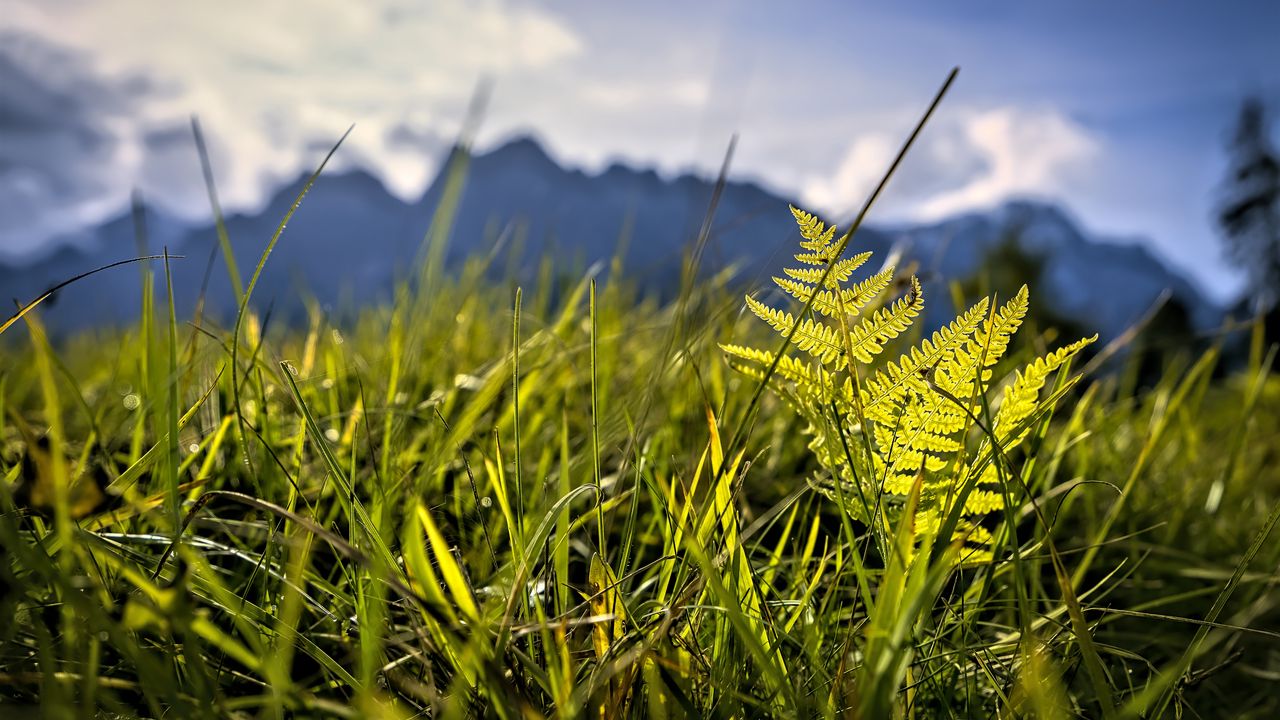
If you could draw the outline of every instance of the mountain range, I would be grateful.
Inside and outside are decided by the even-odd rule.
[[[569,268],[570,258],[589,264],[612,257],[624,235],[626,270],[661,291],[676,277],[686,248],[696,235],[713,191],[713,182],[689,173],[667,180],[655,172],[617,164],[593,175],[558,165],[533,138],[520,137],[471,160],[450,243],[449,262],[492,248],[497,228],[520,225],[524,259],[551,253]],[[1186,309],[1194,327],[1211,327],[1222,314],[1187,281],[1140,245],[1087,236],[1063,208],[1038,201],[1011,201],[989,212],[967,214],[926,225],[865,227],[854,240],[854,249],[875,251],[880,259],[892,247],[903,247],[933,282],[926,285],[926,297],[946,298],[944,282],[974,276],[1002,243],[1013,242],[1043,263],[1039,278],[1029,278],[1034,305],[1047,303],[1054,313],[1113,338],[1144,313],[1165,289]],[[444,177],[437,178],[418,200],[404,203],[370,173],[354,170],[321,176],[289,224],[268,263],[254,296],[255,304],[296,311],[305,292],[326,303],[364,303],[387,298],[416,255],[443,190]],[[788,260],[798,236],[785,199],[751,182],[729,181],[720,201],[702,266],[716,271],[734,263],[744,290],[758,288]],[[128,212],[82,233],[45,257],[0,265],[0,296],[26,302],[61,280],[138,253],[137,224]],[[138,269],[125,267],[104,272],[63,289],[41,315],[56,331],[130,322],[138,313]],[[200,292],[217,235],[211,223],[192,224],[145,207],[145,237],[150,253],[165,248],[186,258],[171,263],[178,312],[189,312]],[[248,273],[304,183],[301,179],[280,188],[260,212],[228,216],[226,226],[243,273]],[[226,315],[232,307],[228,275],[218,266],[209,279],[207,309]]]

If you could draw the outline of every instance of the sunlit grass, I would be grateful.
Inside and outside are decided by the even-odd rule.
[[[742,416],[755,386],[727,370],[715,342],[754,333],[722,281],[701,282],[679,307],[639,298],[624,280],[611,281],[594,299],[589,279],[528,289],[516,323],[514,288],[488,279],[478,260],[441,288],[416,324],[407,320],[411,303],[367,310],[351,326],[334,327],[317,311],[306,329],[264,328],[247,316],[238,419],[231,386],[229,329],[158,321],[127,332],[48,345],[32,312],[27,347],[8,350],[3,362],[4,469],[4,631],[0,675],[8,701],[68,712],[92,706],[129,715],[258,713],[500,715],[844,715],[861,703],[871,627],[891,627],[906,605],[875,603],[891,580],[861,525],[852,525],[807,481],[819,471],[793,413],[767,394],[738,454],[725,457],[726,420]],[[1072,579],[1119,715],[1136,716],[1163,696],[1205,715],[1265,716],[1274,709],[1277,543],[1250,546],[1274,518],[1280,386],[1257,371],[1215,380],[1213,354],[1134,396],[1118,374],[1093,382],[1047,431],[1031,486]],[[1095,716],[1101,706],[1081,667],[1081,653],[1026,495],[1016,496],[1022,581],[1015,581],[1008,552],[991,565],[938,577],[933,599],[899,632],[906,683],[886,696],[894,711],[924,718],[1001,714],[1044,717]],[[1021,637],[1017,592],[1031,610],[1033,636]],[[1209,616],[1230,581],[1235,593]],[[98,507],[95,482],[111,499]]]
[[[415,276],[396,289],[395,301],[336,323],[315,307],[304,327],[273,326],[258,313],[229,253],[223,258],[242,308],[233,318],[175,317],[164,262],[142,266],[143,316],[135,327],[49,341],[35,306],[5,328],[0,381],[0,711],[27,705],[48,716],[813,717],[1275,717],[1280,666],[1280,545],[1272,534],[1280,505],[1280,387],[1261,351],[1243,371],[1219,374],[1219,348],[1198,357],[1171,355],[1162,379],[1140,392],[1124,371],[1084,378],[1017,450],[1022,483],[1008,483],[1001,542],[989,563],[955,566],[945,544],[914,550],[910,523],[867,526],[830,497],[804,421],[758,382],[730,371],[717,344],[778,341],[743,315],[740,289],[701,267],[695,243],[679,295],[670,301],[640,293],[616,259],[607,278],[560,275],[553,258],[540,258],[539,281],[519,288],[482,257],[444,272],[450,213],[438,214]],[[1019,364],[1044,353],[1052,331],[1028,333],[1007,355]],[[916,328],[885,350],[890,359],[921,339]],[[916,496],[894,499],[894,518],[911,518]],[[449,174],[456,191],[466,170],[463,151]]]

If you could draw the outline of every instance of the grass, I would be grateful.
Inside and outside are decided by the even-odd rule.
[[[142,264],[143,315],[138,326],[49,341],[34,307],[5,331],[0,380],[0,616],[0,711],[37,708],[44,716],[509,717],[1275,717],[1280,669],[1280,546],[1273,531],[1280,507],[1280,387],[1261,351],[1243,371],[1221,373],[1217,348],[1199,357],[1171,354],[1157,384],[1142,388],[1124,371],[1086,377],[1016,453],[1022,484],[1006,482],[1005,544],[989,564],[954,566],[946,544],[919,546],[905,521],[868,528],[817,489],[823,476],[802,423],[778,397],[728,368],[716,343],[777,340],[742,316],[741,297],[726,278],[696,273],[696,245],[682,292],[670,303],[640,293],[616,259],[608,283],[560,275],[552,258],[540,258],[537,284],[522,288],[494,276],[491,258],[474,258],[456,273],[441,272],[448,218],[434,226],[420,276],[396,289],[396,301],[336,324],[315,308],[305,328],[272,327],[256,313],[230,255],[224,258],[242,306],[233,323],[176,317],[161,265]],[[1054,331],[1024,332],[1011,363],[1042,354]],[[894,506],[896,517],[912,518],[914,494]],[[885,358],[919,340],[908,333]]]

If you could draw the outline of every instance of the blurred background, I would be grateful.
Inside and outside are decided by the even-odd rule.
[[[774,270],[793,241],[786,201],[843,221],[855,212],[952,66],[962,67],[958,82],[871,217],[864,245],[878,249],[904,242],[925,270],[947,279],[968,278],[1010,252],[1032,263],[1032,291],[1064,316],[1116,335],[1168,288],[1187,325],[1209,328],[1227,311],[1265,296],[1279,245],[1273,111],[1280,108],[1280,4],[1269,2],[676,3],[339,1],[183,3],[6,0],[0,22],[0,294],[25,300],[60,279],[133,254],[139,243],[188,255],[176,272],[180,304],[196,296],[216,239],[191,120],[197,116],[207,138],[213,178],[241,263],[251,266],[305,178],[349,124],[356,127],[285,234],[263,283],[263,300],[284,302],[304,288],[326,302],[382,298],[417,249],[441,195],[439,177],[475,97],[486,100],[450,251],[456,257],[500,246],[563,256],[567,272],[622,251],[635,274],[663,278],[697,230],[731,135],[739,138],[712,238],[712,263],[738,263],[748,280]],[[66,326],[125,321],[136,306],[136,275],[89,280],[50,314]],[[214,273],[209,293],[226,295],[226,273]]]

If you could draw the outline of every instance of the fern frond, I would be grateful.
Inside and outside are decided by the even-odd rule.
[[[792,279],[775,276],[771,278],[775,284],[801,303],[807,303],[813,292],[813,285]],[[830,291],[821,291],[811,306],[817,312],[830,317],[838,311],[833,301],[835,297],[834,293]]]
[[[991,367],[997,364],[1007,351],[1011,337],[1021,325],[1029,308],[1028,287],[1024,284],[1012,299],[987,323],[979,337],[986,344],[984,367]]]
[[[910,401],[898,413],[896,417],[886,421],[871,418],[873,423],[873,435],[883,452],[889,452],[892,446],[908,446],[940,452],[959,449],[959,442],[950,437],[966,425],[966,416],[958,409],[931,410],[925,407],[926,396],[913,395]]]
[[[826,262],[812,263],[822,267],[798,268],[784,268],[784,272],[790,277],[815,286],[821,279],[826,272],[827,278],[824,285],[827,288],[835,288],[848,281],[854,271],[868,260],[872,253],[866,252],[838,260],[828,274],[826,270]],[[806,255],[796,255],[797,259],[803,262],[802,257],[813,257]]]
[[[871,256],[866,252],[842,260],[835,257],[835,227],[824,224],[815,215],[791,207],[803,239],[796,260],[804,267],[787,269],[772,281],[786,293],[815,311],[814,318],[801,319],[748,297],[750,311],[815,359],[811,361],[742,346],[721,345],[733,369],[762,381],[771,367],[770,385],[807,421],[808,446],[832,478],[811,483],[830,498],[866,496],[875,493],[904,497],[921,489],[912,531],[920,543],[938,535],[942,518],[960,515],[951,542],[958,545],[963,565],[992,559],[993,536],[977,519],[1003,509],[1007,492],[990,452],[971,457],[964,452],[994,373],[1029,310],[1029,294],[1025,285],[998,310],[985,298],[869,377],[855,390],[856,372],[841,372],[855,359],[866,366],[874,362],[889,341],[906,331],[923,310],[922,288],[913,276],[908,293],[887,305],[879,301],[896,277],[891,266],[857,283],[850,283],[853,272]],[[1046,408],[1040,396],[1048,377],[1097,336],[1051,352],[1016,373],[1004,390],[993,421],[994,440],[1007,450],[1025,437],[1027,420]],[[871,452],[850,454],[845,446],[843,433],[861,433]],[[966,479],[975,481],[963,499],[958,498]],[[870,512],[844,503],[847,513]],[[820,316],[840,319],[839,330]],[[856,314],[857,325],[846,324]]]
[[[791,336],[796,347],[809,353],[820,360],[825,365],[835,364],[834,370],[844,366],[845,361],[842,357],[842,348],[839,342],[838,334],[834,329],[812,319],[804,319],[795,329]],[[791,332],[796,320],[792,314],[768,306],[748,296],[746,299],[748,307],[759,317],[784,336]],[[842,358],[836,363],[837,358]]]
[[[974,489],[965,500],[963,514],[967,516],[976,516],[988,514],[1004,507],[1004,497],[999,493],[987,490]]]
[[[910,292],[888,308],[881,308],[850,331],[850,353],[862,363],[871,363],[876,355],[883,351],[884,343],[904,332],[923,309],[923,297],[918,279],[912,276]]]
[[[935,434],[950,435],[958,432],[968,426],[970,412],[974,412],[977,408],[966,408],[956,405],[951,399],[943,397],[935,392],[931,391],[916,396],[917,400],[909,404],[903,414],[903,423],[905,427],[916,429],[925,429]]]
[[[794,206],[789,207],[799,227],[800,233],[803,239],[799,244],[805,249],[813,251],[821,251],[832,243],[836,230],[836,226],[827,227],[817,216],[799,209]]]
[[[776,366],[774,378],[793,383],[798,395],[824,404],[830,402],[833,394],[837,392],[833,389],[830,374],[788,355],[783,355]],[[733,357],[755,365],[749,365],[731,361],[734,369],[757,380],[764,379],[764,369],[773,365],[775,354],[771,351],[729,344],[719,344],[721,350]],[[838,401],[848,405],[852,400],[852,384],[847,378],[838,390]]]
[[[719,346],[722,351],[732,356],[762,365],[772,365],[775,356],[772,352],[765,350],[743,346],[731,344],[720,343]],[[784,356],[784,360],[789,359]]]
[[[933,364],[932,383],[924,382],[922,378],[905,377],[891,393],[888,400],[868,411],[869,417],[881,417],[895,407],[909,391],[916,395],[918,403],[911,405],[907,420],[933,433],[945,436],[959,432],[969,426],[970,414],[976,414],[978,407],[962,408],[956,401],[968,403],[980,384],[990,381],[991,369],[1007,351],[1010,339],[1020,325],[1027,310],[1027,294],[1025,285],[1015,297],[999,310],[984,318],[987,305],[985,301],[978,303],[953,323],[964,334],[951,336],[949,346]],[[921,347],[929,348],[928,340]]]
[[[972,395],[976,382],[989,382],[992,376],[991,368],[999,362],[1007,351],[1011,339],[1021,325],[1029,306],[1027,289],[1025,284],[1014,297],[1000,309],[985,319],[981,326],[961,349],[938,364],[935,369],[933,381],[939,388],[957,397],[966,399]]]
[[[904,474],[900,473],[886,476],[882,484],[882,491],[887,494],[902,496],[906,496],[910,493],[916,477],[915,473]]]
[[[960,565],[969,565],[987,563],[991,561],[993,557],[990,547],[994,541],[994,535],[984,527],[962,520],[957,525],[952,537],[952,541],[961,545],[958,561]],[[922,508],[916,517],[916,536],[936,536],[941,527],[941,521],[944,514],[935,508]]]
[[[748,295],[745,299],[748,307],[755,315],[766,322],[775,330],[785,335],[795,322],[793,315],[764,304]]]
[[[855,286],[848,289],[855,293],[850,307],[862,307],[872,300],[876,300],[893,281],[893,274],[898,270],[892,265],[888,265],[884,269],[861,282],[853,285]]]
[[[849,288],[851,292],[851,299],[845,303],[850,312],[861,308],[882,294],[887,287],[892,283],[896,270],[895,266],[887,266],[879,272],[858,283]]]
[[[919,449],[913,442],[906,446],[895,448],[893,452],[893,461],[889,469],[894,472],[917,472],[922,470],[934,473],[943,470],[948,464],[946,459]]]
[[[828,317],[838,317],[842,311],[852,315],[857,313],[873,298],[879,295],[892,279],[892,269],[887,269],[850,288],[840,288],[838,297],[835,290],[823,290],[818,292],[811,305],[814,311]],[[772,278],[775,284],[801,303],[808,303],[814,286],[791,278],[776,277]]]
[[[815,252],[811,253],[801,253],[794,255],[795,259],[799,262],[810,265],[817,265],[824,266],[831,260],[829,252]]]
[[[953,453],[963,448],[963,443],[946,434],[942,434],[927,427],[922,429],[911,438],[910,447],[939,454]]]
[[[921,393],[926,392],[927,386],[919,374],[943,362],[957,351],[981,324],[986,313],[988,300],[984,298],[948,325],[934,332],[932,336],[902,355],[897,361],[889,363],[864,384],[863,407],[869,416],[884,421],[892,416],[894,408],[900,405],[908,389]]]
[[[1025,429],[1016,437],[1011,437],[1013,430],[1023,421],[1039,409],[1038,398],[1048,376],[1060,367],[1068,360],[1098,338],[1094,335],[1058,349],[1037,359],[1016,374],[1015,381],[1005,388],[1002,400],[993,424],[993,432],[1006,451],[1017,444],[1025,437]]]

